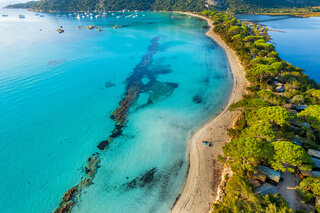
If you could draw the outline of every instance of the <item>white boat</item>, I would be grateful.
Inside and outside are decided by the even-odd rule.
[[[24,19],[26,17],[23,15],[19,15],[20,20],[21,19]]]
[[[80,19],[80,15],[78,14],[76,18],[79,19]]]
[[[83,18],[85,18],[84,14],[82,17]]]
[[[120,16],[115,17],[118,18],[120,18]]]

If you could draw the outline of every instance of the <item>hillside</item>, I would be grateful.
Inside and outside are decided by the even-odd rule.
[[[53,11],[88,11],[100,10],[113,11],[125,9],[132,10],[159,10],[176,11],[174,10],[196,12],[203,11],[208,6],[220,10],[227,10],[234,13],[249,13],[264,12],[270,8],[279,8],[302,7],[317,5],[320,5],[320,0],[243,0],[42,0],[39,2],[30,2],[23,4],[8,5],[7,8],[31,8],[36,10]]]
[[[297,8],[304,7],[318,5],[320,5],[320,0],[267,0],[269,1],[263,0],[215,0],[214,3],[216,8],[220,10],[228,10],[235,13],[254,13],[263,12],[267,11],[272,8],[286,8],[299,7]]]
[[[31,8],[35,10],[54,11],[104,11],[102,10],[111,11],[116,11],[125,9],[130,10],[161,10],[174,11],[172,10],[199,12],[205,10],[205,1],[201,0],[42,0],[39,2],[29,2],[24,4],[20,4],[8,5],[7,8]]]

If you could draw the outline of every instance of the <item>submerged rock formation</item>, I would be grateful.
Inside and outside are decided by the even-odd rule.
[[[161,100],[161,98],[166,97],[172,94],[173,90],[179,86],[175,83],[165,83],[157,81],[156,78],[158,74],[166,74],[172,71],[166,67],[165,68],[161,67],[152,67],[153,57],[157,52],[159,47],[159,37],[156,37],[151,40],[151,44],[148,48],[147,52],[142,58],[140,62],[135,67],[132,74],[126,79],[126,91],[123,98],[119,103],[118,108],[113,111],[110,118],[115,121],[115,127],[108,139],[103,141],[99,143],[97,147],[102,151],[108,148],[108,146],[112,140],[122,134],[122,129],[126,124],[128,120],[128,114],[129,110],[135,103],[138,98],[140,93],[148,93],[149,97],[148,102],[144,106],[148,104],[154,103],[156,101]],[[144,85],[142,80],[145,76],[150,80],[148,84]]]
[[[80,195],[80,194],[83,189],[91,184],[94,177],[99,167],[99,162],[100,164],[101,158],[99,157],[99,153],[95,153],[90,157],[88,159],[87,164],[85,168],[86,178],[84,179],[78,184],[69,189],[64,195],[60,203],[59,204],[58,208],[55,209],[54,213],[65,213],[70,212],[70,211],[75,204]]]
[[[131,189],[139,187],[143,187],[150,183],[154,180],[154,176],[157,171],[157,169],[156,167],[147,171],[142,175],[138,177],[137,177],[131,181],[127,183],[126,182],[126,187]]]
[[[145,105],[153,103],[171,95],[174,90],[179,84],[166,82],[165,83],[157,81],[156,78],[158,74],[166,74],[172,71],[167,68],[159,67],[155,69],[151,66],[152,62],[152,57],[157,53],[159,45],[159,37],[156,37],[151,40],[151,44],[148,48],[147,53],[142,58],[140,63],[136,65],[132,73],[126,80],[126,91],[122,99],[119,103],[119,105],[112,113],[110,117],[116,123],[113,130],[106,140],[101,141],[96,147],[102,152],[93,154],[88,159],[87,163],[84,169],[85,177],[81,182],[69,189],[64,195],[58,207],[53,213],[69,213],[76,203],[83,189],[93,183],[93,179],[97,172],[101,159],[100,155],[107,150],[111,142],[116,138],[122,135],[123,130],[128,120],[128,115],[129,111],[138,98],[140,93],[145,93],[149,94],[148,103],[144,104]],[[134,179],[125,185],[129,188],[142,187],[150,183],[154,180],[154,175],[158,169],[153,168],[141,176]],[[142,80],[145,76],[150,80],[145,86]],[[113,85],[107,82],[105,86],[113,86]]]

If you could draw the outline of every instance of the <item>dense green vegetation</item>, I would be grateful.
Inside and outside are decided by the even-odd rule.
[[[242,175],[238,174],[232,177],[228,182],[225,189],[226,195],[224,198],[224,202],[218,204],[214,204],[214,212],[242,212],[251,213],[260,212],[277,213],[275,212],[289,213],[294,212],[287,206],[287,202],[280,196],[276,194],[277,195],[272,195],[268,194],[264,196],[253,193],[253,188],[246,177]]]
[[[279,58],[274,46],[268,42],[268,36],[258,30],[256,25],[248,25],[231,16],[215,11],[205,11],[201,14],[210,17],[215,25],[214,31],[237,53],[246,71],[246,77],[250,84],[247,95],[240,101],[231,105],[229,109],[233,111],[238,110],[241,116],[236,123],[235,128],[229,129],[228,133],[232,140],[223,147],[224,157],[219,155],[219,159],[231,166],[233,177],[227,182],[226,191],[222,202],[213,206],[213,212],[242,212],[241,209],[249,210],[245,212],[293,212],[287,207],[286,202],[266,203],[266,196],[253,194],[253,187],[249,181],[250,177],[257,173],[257,166],[261,164],[278,171],[285,171],[294,172],[296,168],[309,172],[313,166],[311,156],[305,151],[310,147],[317,147],[320,143],[319,137],[320,123],[320,94],[319,85],[310,79],[298,68]],[[303,181],[300,191],[310,197],[309,193],[316,193],[316,189],[320,188],[320,181]],[[298,113],[292,109],[296,105],[311,105]],[[302,147],[293,143],[297,137],[303,142]],[[303,191],[305,186],[314,188],[310,191]],[[281,91],[276,89],[280,85]]]
[[[205,1],[199,0],[155,0],[155,3],[152,8],[154,10],[176,11],[190,11],[188,12],[203,11],[205,8]]]
[[[316,196],[320,196],[320,178],[311,177],[307,177],[300,182],[298,189],[299,194],[303,197],[304,201],[309,202],[313,200]]]
[[[240,116],[234,128],[227,130],[232,141],[223,147],[224,157],[220,156],[219,159],[231,166],[233,173],[232,178],[228,180],[225,190],[225,194],[222,202],[213,205],[213,212],[243,212],[244,208],[246,212],[293,212],[288,206],[287,202],[278,195],[269,195],[263,196],[254,193],[254,188],[249,181],[250,177],[257,173],[257,166],[262,164],[278,171],[286,171],[293,172],[298,168],[306,171],[311,170],[313,165],[310,155],[305,151],[309,148],[318,148],[320,141],[320,89],[318,84],[308,78],[301,69],[296,67],[281,59],[272,44],[268,42],[268,36],[260,31],[256,25],[248,25],[229,15],[235,13],[262,13],[285,14],[305,14],[310,12],[318,12],[317,8],[308,7],[292,8],[294,6],[320,4],[318,0],[293,1],[281,0],[272,0],[268,1],[260,0],[221,0],[215,7],[228,12],[203,11],[206,3],[202,0],[73,0],[42,0],[38,2],[31,2],[24,4],[18,4],[10,7],[21,7],[47,11],[113,11],[125,9],[133,10],[202,11],[202,15],[206,16],[212,19],[215,26],[214,30],[238,55],[246,71],[246,77],[250,84],[247,95],[240,101],[231,105],[229,110],[240,111]],[[311,177],[303,180],[300,184],[298,191],[306,202],[312,201],[319,195],[320,183],[319,179]],[[310,105],[306,109],[298,113],[291,109],[291,105]],[[302,148],[293,142],[298,138],[302,143]],[[277,90],[278,84],[280,84],[283,91]]]
[[[25,4],[20,4],[10,5],[7,7],[16,8],[31,8],[35,10],[52,11],[75,11],[117,11],[125,9],[130,10],[144,10],[142,11],[151,10],[179,11],[186,11],[197,12],[205,10],[205,0],[42,0],[38,2],[29,2]]]
[[[86,11],[103,10],[114,11],[126,9],[133,10],[137,8],[141,10],[149,10],[152,6],[156,0],[133,0],[129,1],[125,0],[105,0],[101,1],[97,0],[41,0],[36,4],[32,4],[31,8],[36,10],[53,11],[75,11],[73,12],[80,11]],[[10,5],[7,7],[15,7],[18,5]]]
[[[213,5],[208,4],[206,0],[41,0],[38,2],[30,2],[23,4],[18,4],[10,5],[7,7],[16,8],[31,8],[35,10],[52,11],[99,11],[103,10],[110,11],[116,11],[125,9],[132,10],[156,10],[200,12],[207,8],[225,11],[238,14],[245,13],[254,13],[281,14],[306,15],[311,16],[320,14],[320,9],[311,7],[314,5],[320,5],[320,0],[267,0],[269,1],[261,0],[219,0]]]
[[[237,0],[221,0],[216,8],[218,9],[225,10],[229,12],[238,14],[247,13],[275,13],[279,14],[286,13],[286,14],[291,13],[297,14],[302,13],[319,12],[320,10],[317,8],[312,8],[312,6],[320,6],[320,0],[305,0],[299,1],[277,0],[241,0],[243,1]]]
[[[319,131],[320,129],[320,105],[312,105],[300,113],[299,112],[298,117],[302,117],[303,118],[308,122],[309,122],[312,127],[316,130]]]

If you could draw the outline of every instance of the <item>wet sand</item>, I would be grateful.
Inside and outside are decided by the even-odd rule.
[[[188,146],[190,165],[185,185],[179,197],[172,208],[172,212],[182,212],[180,213],[190,212],[195,213],[210,212],[212,203],[216,200],[217,193],[221,179],[223,164],[217,161],[217,155],[223,155],[222,147],[230,140],[227,134],[227,129],[233,126],[238,113],[239,112],[229,112],[228,107],[233,103],[239,101],[246,92],[247,82],[245,78],[245,71],[239,59],[233,50],[228,46],[224,42],[213,30],[214,26],[211,20],[202,16],[190,13],[182,13],[184,14],[206,19],[210,27],[206,35],[211,38],[225,50],[229,62],[233,77],[233,88],[226,106],[218,115],[194,132],[188,143]],[[203,144],[203,140],[213,141],[213,146],[209,147]]]

